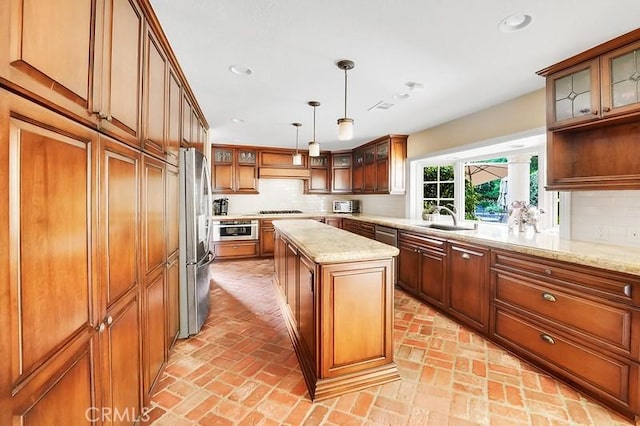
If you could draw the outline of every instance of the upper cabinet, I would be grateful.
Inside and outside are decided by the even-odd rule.
[[[177,141],[184,140],[185,145],[194,146],[204,152],[207,125],[173,53],[147,0],[88,0],[80,3],[72,0],[51,0],[44,3],[33,0],[8,0],[0,3],[0,26],[3,30],[0,40],[0,85],[20,94],[81,123],[160,158],[177,164]],[[183,128],[175,127],[176,120],[182,120]]]
[[[405,194],[405,172],[407,135],[388,135],[368,143],[354,151],[353,160],[353,193],[401,194]]]
[[[331,193],[331,186],[330,182],[331,178],[331,153],[327,152],[323,152],[318,157],[309,157],[309,168],[310,174],[309,178],[305,183],[305,193]]]
[[[96,58],[96,71],[94,99],[94,111],[101,120],[99,125],[103,131],[124,140],[133,145],[140,144],[140,111],[143,34],[144,19],[138,5],[129,0],[105,0],[105,12],[99,21],[102,25],[96,25],[96,38],[98,42]]]
[[[640,169],[636,160],[640,152],[637,142],[640,130],[640,28],[575,56],[538,72],[542,76],[546,77],[547,115],[548,136],[547,141],[548,168],[547,173],[547,188],[553,190],[640,189]]]
[[[58,105],[86,122],[97,122],[97,117],[92,116],[92,89],[95,65],[93,54],[96,45],[94,26],[95,1],[53,0],[42,2],[34,0],[8,0],[2,2],[0,16],[5,22],[0,22],[0,27],[4,27],[0,41],[0,53],[3,59],[0,68],[0,77],[38,98],[48,105]]]
[[[352,152],[347,152],[345,153],[334,153],[331,157],[331,193],[350,193],[352,190]]]
[[[253,149],[249,149],[241,147],[215,145],[212,150],[212,188],[215,193],[257,193],[257,151]]]

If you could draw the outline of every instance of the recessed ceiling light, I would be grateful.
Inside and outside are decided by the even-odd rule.
[[[403,92],[401,93],[397,93],[393,95],[393,98],[397,100],[404,100],[409,98],[410,96],[411,95],[407,92]]]
[[[250,68],[238,65],[231,65],[228,70],[234,74],[242,76],[248,76],[252,74],[252,70]]]
[[[240,118],[233,118],[230,120],[234,123],[241,124],[245,122],[246,121]]]
[[[424,90],[424,86],[422,83],[414,82],[408,82],[405,84],[409,89],[411,91],[420,91]]]
[[[515,14],[507,17],[500,21],[499,26],[500,31],[505,32],[512,32],[520,30],[528,26],[532,21],[532,16],[525,14]]]

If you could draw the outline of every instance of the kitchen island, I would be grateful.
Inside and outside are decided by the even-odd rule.
[[[312,220],[277,220],[273,222],[276,231],[275,254],[275,281],[279,290],[281,308],[312,400],[320,400],[400,379],[397,367],[393,360],[393,257],[398,255],[398,249]]]

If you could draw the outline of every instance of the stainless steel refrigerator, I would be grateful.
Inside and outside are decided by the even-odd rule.
[[[179,338],[186,338],[199,332],[209,312],[209,294],[210,278],[209,267],[214,256],[210,248],[211,219],[212,215],[212,198],[210,174],[207,159],[198,151],[192,148],[180,148],[180,155],[180,259],[180,325]]]

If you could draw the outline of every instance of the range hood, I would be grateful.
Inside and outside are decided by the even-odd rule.
[[[265,167],[260,167],[258,170],[258,178],[281,179],[304,179],[302,180],[310,179],[310,169],[294,168],[287,168]]]

